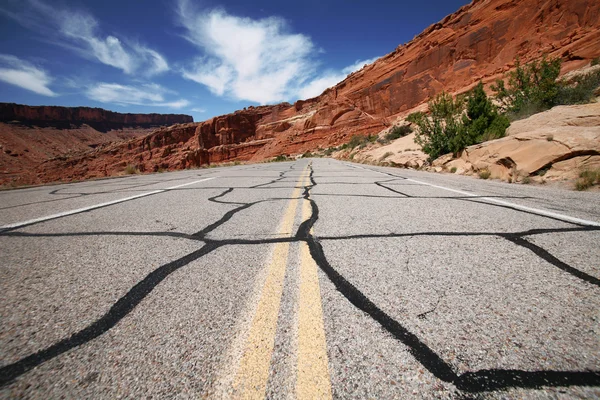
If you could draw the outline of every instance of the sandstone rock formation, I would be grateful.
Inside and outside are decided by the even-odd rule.
[[[571,180],[576,178],[582,169],[600,169],[600,103],[572,106],[559,106],[547,111],[513,123],[508,130],[508,137],[468,147],[457,160],[450,155],[441,157],[433,162],[433,167],[441,167],[447,170],[455,168],[457,173],[466,174],[473,174],[484,169],[490,171],[492,177],[514,182],[522,181],[526,176],[535,181],[550,180]]]
[[[475,0],[430,27],[411,41],[348,77],[316,98],[271,106],[253,107],[193,125],[179,126],[155,132],[146,138],[102,149],[68,160],[57,160],[42,166],[35,181],[40,182],[62,178],[77,179],[119,172],[123,164],[134,163],[144,170],[173,169],[202,164],[236,160],[258,161],[282,154],[296,154],[347,142],[352,135],[377,133],[389,126],[394,120],[427,101],[442,90],[455,93],[468,90],[480,80],[489,83],[513,68],[517,55],[524,62],[546,55],[563,57],[563,73],[581,67],[600,54],[600,2],[584,0]],[[64,176],[52,171],[67,171]]]
[[[31,106],[8,103],[0,103],[0,122],[11,122],[16,121],[26,125],[34,125],[40,127],[52,127],[69,129],[72,125],[79,126],[86,124],[101,132],[113,129],[122,129],[128,127],[141,127],[145,128],[193,122],[193,118],[187,115],[175,114],[126,114],[109,111],[100,108],[80,107],[36,106]]]

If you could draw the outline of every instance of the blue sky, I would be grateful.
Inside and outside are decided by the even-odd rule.
[[[409,41],[426,27],[466,4],[469,0],[446,0],[382,2],[345,0],[311,0],[286,2],[269,0],[241,1],[159,0],[133,1],[126,0],[82,1],[34,0],[3,0],[0,4],[0,101],[34,105],[88,106],[129,113],[180,113],[192,115],[197,122],[251,105],[272,104],[317,96],[324,90],[342,80],[349,73],[392,51],[399,45]]]

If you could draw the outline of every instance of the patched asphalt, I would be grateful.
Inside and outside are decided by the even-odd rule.
[[[301,257],[300,245],[306,243],[317,268],[328,371],[320,382],[328,382],[333,398],[549,398],[600,398],[600,213],[600,194],[505,183],[452,175],[367,166],[326,159],[305,159],[289,162],[193,170],[31,188],[0,192],[0,398],[227,398],[238,395],[234,382],[276,246],[289,243],[282,291],[264,388],[254,393],[266,398],[296,398],[312,391],[298,384],[298,336],[306,333],[298,325]],[[286,232],[279,229],[290,204],[297,208]],[[302,220],[302,204],[310,205],[311,219]],[[144,196],[100,207],[95,206],[140,195]]]

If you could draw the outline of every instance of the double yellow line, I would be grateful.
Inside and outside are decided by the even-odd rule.
[[[276,243],[256,311],[254,315],[234,383],[234,392],[242,399],[261,399],[265,398],[270,366],[274,347],[277,324],[287,265],[290,243]],[[298,335],[296,397],[300,399],[331,399],[332,395],[329,375],[320,291],[316,265],[310,254],[306,243],[300,242],[300,259],[298,309]],[[293,235],[294,221],[302,188],[309,181],[307,168],[299,179],[297,188],[293,192],[292,197],[279,228],[278,233],[289,237]],[[310,202],[303,200],[302,216],[304,221],[311,216]]]

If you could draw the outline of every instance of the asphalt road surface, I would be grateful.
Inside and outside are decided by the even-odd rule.
[[[450,175],[365,166],[324,159],[182,171],[0,192],[0,397],[5,398],[303,398],[378,398],[600,398],[600,195],[511,184]]]

